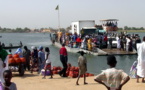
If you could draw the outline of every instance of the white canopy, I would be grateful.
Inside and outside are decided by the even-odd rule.
[[[99,20],[102,21],[120,21],[117,19],[102,19],[104,20]]]

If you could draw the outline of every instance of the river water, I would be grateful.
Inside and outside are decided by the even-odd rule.
[[[55,66],[62,66],[62,65],[59,58],[59,48],[56,47],[52,45],[52,44],[49,37],[49,33],[44,33],[46,34],[42,33],[1,33],[0,36],[2,36],[2,38],[0,38],[0,41],[3,43],[5,43],[5,45],[9,45],[9,43],[12,43],[14,45],[18,45],[20,41],[30,49],[31,49],[31,46],[35,46],[37,47],[42,46],[46,47],[47,45],[50,49],[50,58],[52,62],[52,65]],[[107,68],[108,68],[108,66],[106,62],[106,60],[107,56],[100,56],[86,55],[87,59],[87,64],[89,74],[90,73],[96,74],[94,75],[101,73],[101,70],[103,70]],[[129,74],[130,68],[133,63],[137,58],[137,55],[120,55],[122,56],[116,55],[117,62],[117,66],[116,67],[123,70],[127,73]],[[68,53],[68,62],[72,64],[72,66],[77,66],[77,59],[79,56],[79,54],[75,53]],[[135,34],[139,34],[141,38],[142,40],[142,38],[145,34],[145,33],[137,33]],[[12,52],[14,53],[16,50],[17,49],[13,49]]]

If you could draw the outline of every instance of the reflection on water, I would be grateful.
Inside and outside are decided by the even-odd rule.
[[[31,49],[30,47],[34,45],[34,46],[38,46],[37,47],[41,45],[45,47],[48,46],[49,46],[50,50],[50,58],[52,62],[52,65],[55,66],[62,66],[62,65],[59,58],[59,48],[56,47],[52,45],[50,40],[49,35],[47,32],[46,34],[40,33],[1,33],[2,37],[1,39],[0,37],[0,41],[6,44],[6,45],[10,45],[8,44],[11,43],[15,45],[19,43],[19,41],[22,41],[23,45],[27,45],[29,49]],[[87,59],[87,62],[88,72],[92,73],[97,74],[101,72],[101,70],[103,70],[107,68],[108,68],[108,66],[106,62],[106,60],[107,56],[100,56],[86,55]],[[117,68],[123,69],[126,73],[129,73],[130,68],[134,61],[136,60],[137,56],[138,55],[122,55],[120,56],[116,56],[118,62],[117,64]],[[77,61],[77,57],[78,59],[79,55],[78,53],[68,53],[68,62],[72,64],[72,66],[78,66]],[[141,38],[144,34],[144,33],[140,33],[139,35],[141,34]],[[16,49],[12,50],[14,54],[15,50]]]

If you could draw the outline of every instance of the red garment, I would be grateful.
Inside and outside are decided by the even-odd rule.
[[[59,52],[61,56],[62,55],[67,56],[67,51],[65,47],[62,47]]]
[[[106,35],[104,38],[104,41],[108,41],[108,39]]]
[[[78,37],[76,41],[77,42],[81,43],[79,42],[81,42],[81,38]]]

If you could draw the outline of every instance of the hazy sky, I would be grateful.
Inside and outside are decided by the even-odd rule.
[[[69,27],[72,21],[85,20],[95,20],[97,24],[101,24],[99,20],[104,19],[119,19],[118,24],[119,27],[129,26],[130,27],[145,27],[145,0],[0,0],[0,25],[1,27],[14,28],[20,27],[22,28],[26,27],[31,28],[47,28],[49,27],[58,28],[58,11],[56,10],[55,9],[58,4],[59,4],[60,19],[60,26],[64,28]]]

